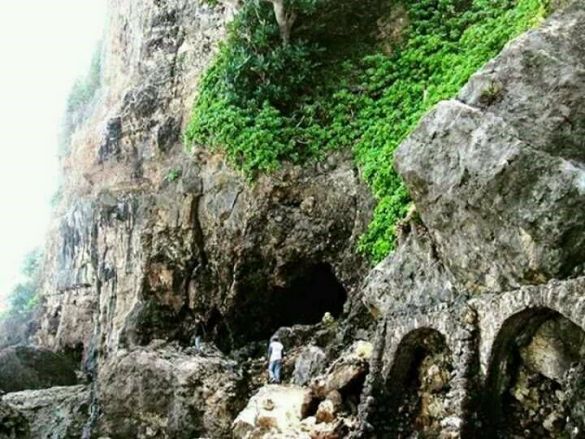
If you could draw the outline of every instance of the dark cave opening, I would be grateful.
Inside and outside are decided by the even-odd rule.
[[[250,285],[243,287],[239,297],[239,302],[233,308],[234,317],[230,318],[231,322],[232,347],[237,347],[253,341],[260,341],[269,339],[279,328],[297,325],[312,325],[321,322],[325,313],[329,312],[335,319],[342,315],[347,297],[347,292],[335,275],[331,266],[325,263],[318,263],[307,266],[297,266],[291,269],[284,286],[256,285]]]
[[[218,348],[223,352],[228,352],[231,344],[231,339],[229,330],[222,315],[217,308],[214,307],[209,316],[204,323],[204,341],[207,342],[214,340],[216,343]]]
[[[272,331],[284,326],[291,326],[295,324],[314,324],[320,322],[326,312],[330,312],[335,319],[342,314],[347,295],[345,290],[336,277],[328,264],[318,264],[311,267],[301,275],[293,279],[289,286],[285,288],[275,287],[271,295],[270,306],[278,316],[274,323]]]
[[[585,397],[583,387],[585,379],[585,331],[557,312],[547,308],[537,308],[525,310],[509,318],[502,327],[494,345],[484,393],[483,417],[485,426],[484,437],[511,437],[515,436],[545,438],[570,437],[571,432],[585,428]]]

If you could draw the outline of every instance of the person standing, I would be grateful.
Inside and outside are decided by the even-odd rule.
[[[282,362],[284,355],[284,346],[280,341],[278,336],[273,336],[269,345],[268,352],[269,363],[268,364],[269,381],[272,383],[280,384],[281,380]]]
[[[197,354],[201,354],[202,350],[201,350],[203,338],[205,334],[205,330],[204,325],[201,319],[200,318],[196,318],[195,323],[195,327],[193,341],[195,348]]]

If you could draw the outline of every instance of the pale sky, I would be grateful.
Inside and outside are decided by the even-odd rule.
[[[65,101],[74,79],[86,73],[95,48],[102,34],[105,22],[106,0],[0,0],[0,231],[0,300],[20,278],[20,269],[24,255],[36,247],[43,246],[50,216],[50,200],[58,185],[57,138]]]

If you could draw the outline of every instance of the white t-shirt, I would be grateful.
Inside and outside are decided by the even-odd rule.
[[[281,342],[276,341],[272,341],[274,342],[271,342],[269,347],[270,351],[270,356],[269,361],[271,362],[275,361],[282,360],[282,355],[284,348],[284,347]]]

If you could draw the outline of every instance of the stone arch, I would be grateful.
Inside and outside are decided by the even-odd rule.
[[[394,352],[393,362],[382,390],[384,394],[380,400],[384,402],[384,407],[372,415],[372,424],[376,432],[384,437],[408,437],[415,432],[421,437],[433,437],[438,435],[441,429],[440,421],[450,415],[446,405],[448,392],[451,388],[451,373],[454,368],[453,357],[446,338],[441,332],[430,327],[422,327],[412,330],[402,337]]]
[[[582,325],[578,325],[563,313],[546,306],[531,306],[508,316],[499,327],[491,348],[483,394],[482,415],[485,427],[483,431],[485,437],[520,435],[526,437],[557,437],[573,427],[572,422],[583,422],[583,414],[575,413],[569,401],[583,397],[577,394],[585,379],[582,369],[585,364],[585,332]],[[580,368],[581,373],[579,385],[569,384],[574,371]]]
[[[585,277],[559,282],[553,281],[548,284],[539,286],[529,286],[513,291],[497,295],[487,295],[470,301],[470,306],[477,312],[478,324],[481,335],[479,348],[481,370],[484,377],[487,377],[488,366],[492,357],[496,339],[506,321],[517,314],[530,309],[547,308],[557,312],[585,330],[585,285]]]

